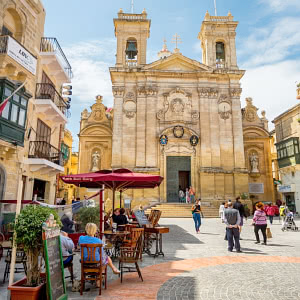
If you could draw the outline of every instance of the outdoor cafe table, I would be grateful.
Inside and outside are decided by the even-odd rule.
[[[120,248],[122,245],[123,241],[126,236],[130,234],[130,232],[128,231],[117,231],[107,230],[100,233],[103,235],[111,242],[114,247],[114,251],[112,253],[112,258],[116,258],[119,256]]]
[[[156,235],[155,241],[156,239],[156,250],[154,254],[151,254],[150,248],[146,247],[145,252],[150,256],[156,257],[160,255],[164,256],[164,252],[162,250],[162,234],[167,233],[169,233],[169,228],[167,227],[159,227],[149,228],[145,227],[144,229],[144,233],[146,245],[148,245],[147,241],[152,233]]]

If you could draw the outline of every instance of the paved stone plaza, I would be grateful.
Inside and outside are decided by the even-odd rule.
[[[195,234],[193,219],[161,219],[159,223],[170,227],[170,233],[164,236],[163,249],[166,257],[153,258],[143,254],[143,260],[140,264],[145,282],[141,282],[136,273],[125,274],[122,286],[118,277],[109,270],[108,290],[103,290],[102,296],[96,299],[114,300],[165,299],[194,299],[243,300],[278,299],[282,300],[300,299],[300,232],[282,232],[277,217],[271,228],[274,237],[269,241],[267,246],[254,244],[254,235],[251,220],[247,221],[243,229],[241,245],[244,253],[228,252],[224,236],[225,226],[217,219],[204,219],[201,228],[201,234]],[[98,289],[87,283],[86,287],[91,289],[82,296],[77,292],[71,292],[71,283],[67,278],[69,300],[81,299],[94,300],[98,294]],[[76,278],[80,279],[79,254],[74,257]],[[5,286],[3,286],[1,277],[0,299],[6,299]],[[1,264],[1,275],[4,270],[3,258]],[[296,221],[300,226],[300,220]]]

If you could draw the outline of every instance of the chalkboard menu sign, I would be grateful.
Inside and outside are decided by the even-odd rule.
[[[150,224],[143,210],[136,210],[138,211],[134,211],[134,214],[140,226],[146,225]]]
[[[47,280],[47,291],[49,300],[67,300],[66,288],[64,278],[64,271],[60,240],[60,232],[59,228],[48,228],[44,230],[43,235],[45,251],[46,274]]]

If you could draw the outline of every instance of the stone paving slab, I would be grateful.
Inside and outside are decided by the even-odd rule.
[[[161,225],[165,225],[170,227],[170,233],[163,236],[163,249],[166,257],[153,258],[143,254],[143,260],[140,264],[145,280],[142,284],[137,275],[138,274],[126,274],[122,286],[118,278],[109,270],[108,290],[103,292],[103,296],[98,299],[156,299],[158,290],[166,281],[183,273],[187,276],[193,277],[194,275],[188,273],[195,271],[194,260],[201,259],[201,265],[197,268],[211,267],[211,261],[218,262],[216,266],[222,265],[222,260],[227,260],[242,259],[241,263],[248,263],[251,258],[260,258],[264,264],[271,257],[299,257],[300,249],[300,232],[281,232],[278,219],[274,220],[274,224],[271,228],[274,237],[268,241],[268,246],[254,244],[254,233],[251,225],[251,220],[248,220],[243,228],[241,246],[244,252],[240,254],[235,252],[227,253],[227,244],[224,240],[225,226],[221,223],[220,219],[202,219],[201,234],[196,234],[192,218],[188,219],[164,219],[159,220]],[[91,290],[82,296],[77,292],[71,292],[71,284],[67,278],[68,293],[70,300],[81,299],[94,300],[98,295],[98,290],[91,285]],[[1,281],[4,270],[4,258],[0,263],[0,299],[6,300],[6,285],[3,285]],[[78,279],[80,279],[80,275],[79,254],[74,257],[74,269]],[[231,296],[234,300],[241,296],[246,296],[247,292],[240,294],[237,290]],[[183,262],[184,266],[176,270],[175,262]],[[113,295],[114,291],[122,291],[123,295]],[[181,299],[188,299],[188,294],[184,293]],[[134,294],[135,290],[144,291],[142,294]],[[147,275],[147,269],[153,266],[153,269],[149,269],[151,274]],[[126,296],[131,294],[138,298],[129,298]],[[22,274],[17,274],[16,279],[22,277]],[[162,281],[159,274],[164,274]],[[209,290],[209,285],[203,287]],[[298,226],[300,227],[300,223],[297,219]],[[299,299],[292,295],[293,299]],[[245,271],[249,268],[245,266]]]

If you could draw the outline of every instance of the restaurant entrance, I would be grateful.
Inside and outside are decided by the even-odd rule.
[[[190,186],[191,178],[191,156],[168,156],[167,159],[167,202],[179,202],[178,191],[179,193],[179,187],[184,190]]]

